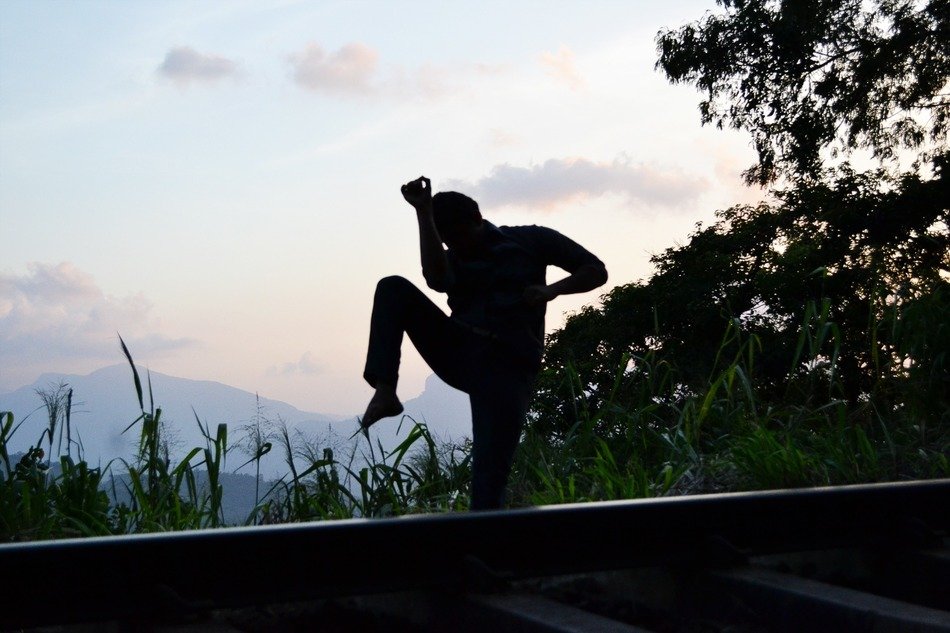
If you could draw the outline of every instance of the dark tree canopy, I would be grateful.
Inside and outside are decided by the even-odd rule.
[[[870,150],[875,157],[886,162],[902,147],[925,151],[946,142],[950,117],[950,1],[941,0],[717,0],[726,13],[707,14],[703,19],[674,30],[663,30],[657,35],[658,66],[672,82],[692,83],[706,95],[700,105],[702,124],[727,125],[750,132],[759,162],[745,173],[747,181],[766,184],[781,175],[818,176],[822,167],[822,150],[834,155],[860,148]]]
[[[558,376],[569,366],[585,377],[590,408],[601,406],[610,395],[624,358],[644,358],[651,354],[671,367],[670,378],[689,390],[702,388],[723,358],[731,359],[751,336],[758,340],[752,377],[767,402],[786,397],[809,307],[835,326],[836,370],[841,391],[836,395],[853,402],[888,385],[906,384],[908,361],[946,387],[948,366],[941,350],[950,344],[950,328],[938,323],[950,317],[950,240],[945,224],[950,221],[950,171],[941,159],[934,179],[905,176],[897,182],[882,172],[857,173],[844,166],[815,186],[782,192],[779,204],[741,205],[719,212],[716,224],[697,228],[686,245],[670,248],[652,258],[657,271],[648,281],[616,287],[606,296],[603,305],[572,316],[563,328],[552,335],[546,353],[546,374],[542,374],[541,406],[567,420],[572,417],[567,405],[572,400]],[[736,324],[738,337],[723,343],[729,322]],[[946,395],[934,395],[933,404],[946,401]]]
[[[950,181],[950,151],[947,144],[950,102],[950,1],[868,0],[719,0],[726,11],[658,36],[659,66],[674,81],[693,83],[706,94],[701,106],[703,122],[732,126],[750,132],[760,160],[746,175],[764,185],[783,175],[783,188],[771,190],[775,202],[719,210],[712,226],[698,226],[686,245],[672,247],[653,257],[655,272],[649,279],[613,288],[602,304],[574,315],[550,338],[534,411],[536,428],[555,437],[571,428],[581,406],[589,411],[644,401],[641,391],[650,385],[649,408],[669,407],[669,419],[690,394],[702,393],[726,361],[747,353],[744,367],[766,410],[790,410],[822,397],[845,403],[857,419],[871,408],[882,416],[908,414],[921,423],[950,424]],[[884,163],[903,148],[915,149],[918,165],[905,173],[888,165],[862,172],[845,162],[829,167],[829,156],[866,148]],[[817,345],[803,363],[802,346]],[[658,397],[657,379],[670,389]],[[822,395],[814,385],[827,379]]]

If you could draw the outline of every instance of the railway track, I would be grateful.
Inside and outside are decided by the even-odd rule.
[[[950,479],[810,489],[707,495],[557,506],[488,513],[415,516],[380,520],[358,520],[0,545],[0,565],[5,577],[0,595],[3,630],[64,630],[249,631],[307,630],[614,631],[950,631]]]

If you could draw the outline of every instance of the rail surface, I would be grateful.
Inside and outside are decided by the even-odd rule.
[[[390,519],[355,520],[10,544],[0,545],[0,566],[6,579],[0,592],[2,629],[157,617],[205,610],[379,594],[450,595],[474,612],[468,623],[487,617],[490,627],[509,617],[523,624],[537,617],[571,620],[556,607],[535,596],[497,595],[514,580],[640,569],[690,570],[690,579],[703,578],[713,590],[738,592],[772,605],[772,618],[787,618],[782,609],[802,615],[815,587],[795,585],[792,599],[781,592],[799,577],[746,567],[750,558],[833,550],[876,552],[899,550],[925,595],[922,606],[909,603],[911,618],[879,630],[949,631],[950,559],[942,548],[950,529],[950,479],[823,488],[691,496],[543,507],[497,512],[413,516]],[[591,620],[577,628],[521,627],[517,630],[586,630]],[[873,604],[906,604],[899,595]],[[831,619],[837,607],[824,605],[818,611]],[[855,596],[838,598],[853,605]]]

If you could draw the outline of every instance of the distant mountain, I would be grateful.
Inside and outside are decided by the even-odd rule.
[[[471,437],[471,412],[468,396],[464,393],[454,389],[433,374],[427,378],[422,394],[403,403],[405,410],[403,415],[417,422],[427,424],[434,437],[440,438],[446,441],[459,441],[464,437]],[[382,420],[373,427],[373,430],[382,429],[393,424],[394,419]]]
[[[73,389],[72,429],[82,440],[87,461],[94,463],[120,457],[130,458],[136,445],[138,426],[121,434],[141,413],[139,408],[130,367],[122,364],[103,368],[85,376],[57,374],[44,374],[32,384],[0,396],[0,410],[13,411],[16,422],[25,421],[11,440],[12,450],[22,450],[35,443],[48,423],[46,412],[36,390],[53,388],[62,382]],[[219,423],[228,423],[229,434],[234,440],[239,427],[249,422],[257,411],[255,394],[214,382],[182,379],[155,372],[149,372],[156,406],[162,408],[162,419],[168,424],[173,448],[178,444],[188,447],[204,446],[205,442],[200,432],[195,416],[209,425],[213,433]],[[320,430],[337,421],[338,417],[300,411],[284,402],[262,398],[260,402],[265,412],[272,417],[279,416],[293,426],[304,425]],[[140,367],[146,408],[149,408],[147,377],[149,373]]]
[[[23,451],[35,444],[48,424],[47,415],[37,391],[54,389],[64,383],[74,390],[71,423],[73,436],[81,438],[85,459],[92,464],[104,464],[116,458],[132,459],[137,444],[139,424],[122,433],[140,414],[131,370],[128,365],[119,364],[95,371],[88,375],[45,374],[31,384],[0,396],[0,411],[13,411],[16,423],[23,422],[11,439],[8,449],[12,452]],[[227,424],[229,444],[233,445],[245,434],[242,428],[250,424],[259,410],[256,394],[215,382],[190,380],[151,371],[150,376],[156,407],[162,408],[162,418],[167,424],[173,457],[180,457],[193,447],[205,447],[205,442],[195,416],[215,434],[218,423]],[[423,394],[405,402],[405,416],[428,424],[434,436],[443,441],[458,441],[471,434],[471,420],[467,396],[453,389],[433,375],[427,380]],[[301,411],[284,402],[261,397],[259,402],[263,416],[271,421],[281,420],[286,423],[290,436],[299,440],[307,438],[312,446],[332,446],[341,457],[353,449],[348,439],[356,427],[356,415],[344,417]],[[405,420],[400,430],[399,418],[392,418],[378,422],[369,433],[374,445],[379,441],[388,449],[396,445],[407,433],[412,422]],[[268,478],[288,473],[285,451],[275,444],[274,449],[262,461],[262,475]],[[228,457],[228,470],[234,470],[248,458],[236,449]],[[145,369],[139,368],[147,409],[149,405]],[[239,472],[251,474],[251,467],[247,466]]]

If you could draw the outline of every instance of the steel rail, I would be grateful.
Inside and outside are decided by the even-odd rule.
[[[497,580],[660,565],[709,566],[736,556],[840,547],[915,545],[950,531],[950,479],[941,480],[661,498],[541,507],[498,512],[421,515],[387,519],[367,519],[21,543],[0,545],[0,566],[6,579],[0,592],[2,628],[156,616],[171,612],[421,589],[465,589]]]

